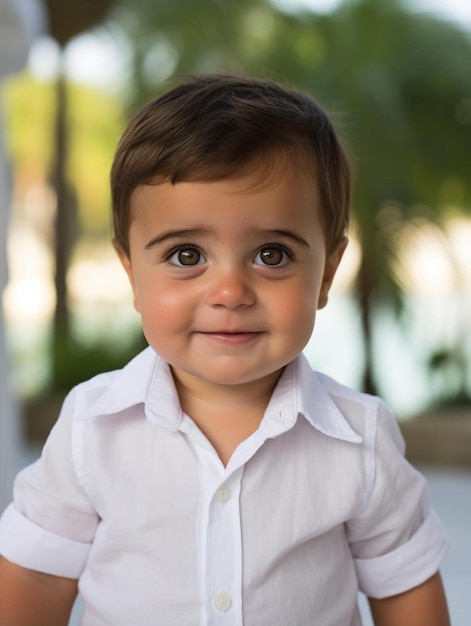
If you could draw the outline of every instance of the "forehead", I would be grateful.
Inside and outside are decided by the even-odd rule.
[[[307,231],[324,235],[316,185],[309,177],[289,169],[273,173],[268,177],[261,177],[260,172],[214,181],[190,181],[173,184],[168,181],[153,185],[142,185],[134,191],[131,206],[130,239],[151,239],[169,232],[198,232],[220,237],[234,245],[238,240],[241,244],[247,237],[262,236],[263,231],[292,231],[301,237]]]

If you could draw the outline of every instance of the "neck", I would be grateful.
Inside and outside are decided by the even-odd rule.
[[[172,373],[183,410],[191,416],[191,411],[187,410],[188,405],[197,405],[208,410],[212,407],[217,410],[230,412],[232,408],[238,410],[248,410],[252,407],[259,407],[263,405],[264,410],[279,379],[283,370],[279,370],[261,379],[242,384],[226,385],[204,381],[184,372],[172,368]]]
[[[274,388],[281,375],[282,369],[260,380],[240,385],[220,385],[202,381],[183,372],[172,369],[172,373],[174,378],[182,409],[195,423],[211,443],[225,466],[228,462],[237,446],[246,439],[258,429]]]

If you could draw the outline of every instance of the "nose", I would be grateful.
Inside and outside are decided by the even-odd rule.
[[[210,279],[210,283],[206,292],[206,300],[207,304],[213,307],[221,306],[232,310],[241,307],[250,307],[255,303],[256,297],[255,291],[250,282],[249,278],[242,269],[229,268],[213,274]]]

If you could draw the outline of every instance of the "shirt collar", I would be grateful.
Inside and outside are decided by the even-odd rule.
[[[93,386],[93,380],[85,384],[89,387],[87,393],[78,395],[79,402],[77,409],[79,420],[84,420],[105,415],[117,414],[139,404],[143,404],[145,413],[148,419],[172,430],[176,429],[182,417],[182,413],[170,369],[165,361],[158,356],[149,346],[128,363],[123,369],[107,374],[98,376]],[[106,386],[100,385],[102,377],[106,377],[104,381]]]
[[[100,375],[95,379],[96,384],[90,386],[88,393],[78,395],[78,420],[84,420],[102,415],[116,414],[138,404],[143,404],[147,419],[171,430],[177,430],[183,416],[170,369],[167,363],[162,359],[149,347],[128,363],[125,367],[110,374]],[[264,426],[275,436],[293,425],[300,413],[317,430],[328,436],[354,443],[361,443],[362,439],[352,428],[323,384],[321,376],[312,370],[305,356],[302,354],[286,367],[268,405],[263,422]],[[104,390],[100,384],[101,376],[107,376]]]
[[[287,366],[273,394],[264,417],[265,425],[274,432],[286,430],[294,424],[298,416],[302,415],[313,427],[327,436],[353,443],[361,443],[363,438],[354,431],[323,383],[321,375],[313,371],[305,356],[301,354],[291,363]]]

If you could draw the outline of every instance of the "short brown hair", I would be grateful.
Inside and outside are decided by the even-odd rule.
[[[111,183],[115,244],[129,255],[128,233],[131,219],[129,207],[132,193],[139,185],[169,182],[219,180],[236,175],[258,160],[269,165],[274,157],[282,155],[290,164],[312,177],[318,187],[328,250],[332,250],[341,239],[348,227],[351,189],[351,178],[349,160],[329,118],[320,105],[309,95],[291,87],[285,87],[268,80],[224,75],[204,75],[192,77],[145,105],[129,123],[118,145],[111,171]]]

